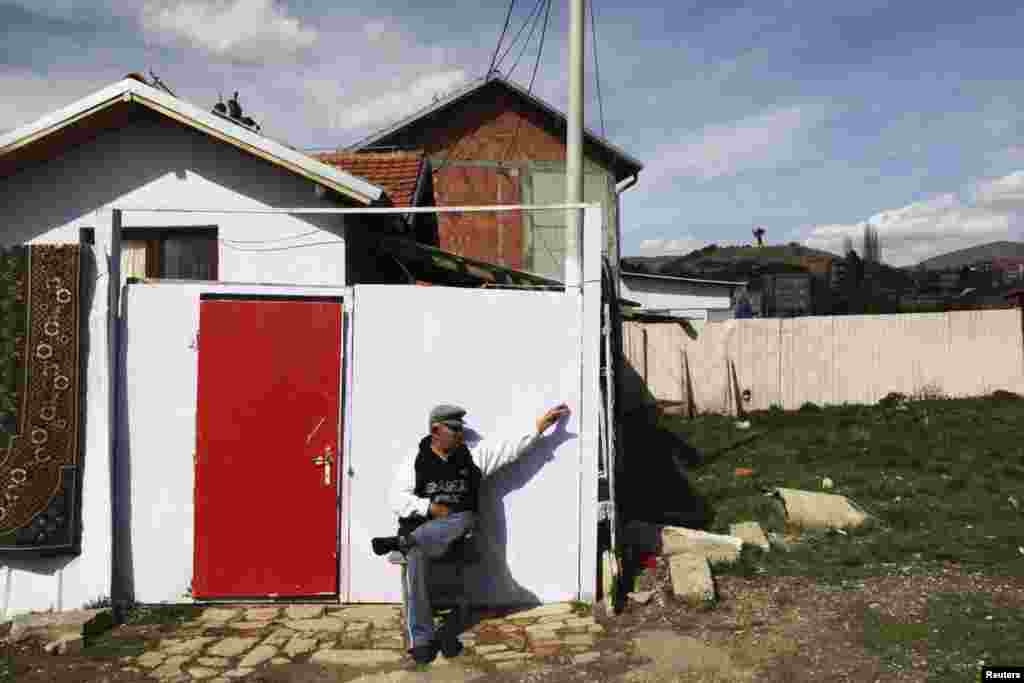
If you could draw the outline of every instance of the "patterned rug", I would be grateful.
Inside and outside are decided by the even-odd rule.
[[[80,511],[79,490],[80,314],[79,288],[80,248],[76,245],[32,245],[0,251],[0,549],[74,551],[78,543]]]

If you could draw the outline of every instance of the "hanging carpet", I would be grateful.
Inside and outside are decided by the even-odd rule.
[[[80,249],[78,245],[31,245],[0,250],[0,551],[76,552],[80,543],[80,307]]]

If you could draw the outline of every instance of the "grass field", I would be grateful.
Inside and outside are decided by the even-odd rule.
[[[716,512],[710,531],[727,532],[730,523],[757,519],[766,530],[783,531],[784,520],[764,490],[777,486],[820,491],[824,476],[835,482],[831,493],[845,495],[881,520],[844,535],[805,533],[806,542],[795,545],[789,553],[768,554],[757,562],[765,572],[811,574],[827,580],[844,580],[925,566],[934,562],[957,561],[967,569],[1002,575],[1024,575],[1024,400],[1009,398],[981,398],[977,399],[894,402],[888,405],[829,407],[807,406],[796,412],[766,411],[750,415],[751,428],[740,431],[734,418],[707,415],[693,420],[663,416],[659,425],[681,436],[697,450],[703,462],[691,468],[691,483]],[[753,476],[736,477],[735,468],[753,468]]]
[[[804,532],[787,552],[745,551],[739,564],[715,566],[715,574],[803,575],[851,592],[868,577],[925,575],[953,562],[964,572],[1000,577],[1024,577],[1024,399],[1006,396],[951,400],[890,401],[870,406],[819,407],[807,405],[799,411],[770,410],[749,415],[750,429],[738,429],[736,417],[702,416],[693,420],[661,416],[658,426],[681,437],[698,452],[689,474],[695,493],[705,497],[714,514],[708,530],[727,534],[731,522],[758,520],[767,531],[786,532],[782,510],[763,492],[776,486],[821,491],[824,476],[835,482],[831,492],[846,496],[879,519],[845,534]],[[980,661],[1024,665],[1024,654],[1019,646],[1024,612],[996,603],[993,594],[938,592],[927,597],[927,617],[911,624],[887,621],[869,609],[863,617],[863,647],[897,666],[916,648],[926,647],[930,681],[970,680]],[[752,468],[753,476],[736,476],[736,468]]]

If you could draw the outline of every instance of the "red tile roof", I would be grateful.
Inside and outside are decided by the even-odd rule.
[[[313,154],[314,158],[365,180],[383,189],[395,207],[404,208],[412,206],[418,177],[425,160],[425,153],[421,151],[365,152],[352,152],[336,151]]]

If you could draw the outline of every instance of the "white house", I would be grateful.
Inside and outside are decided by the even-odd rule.
[[[0,138],[0,245],[77,244],[86,263],[80,302],[82,435],[79,445],[81,543],[71,551],[46,557],[25,548],[0,547],[0,618],[29,610],[77,608],[104,595],[150,603],[199,599],[316,598],[350,602],[398,601],[398,570],[369,552],[369,537],[392,532],[394,519],[383,495],[397,465],[423,434],[429,406],[441,402],[462,404],[482,438],[528,432],[542,410],[565,400],[574,413],[538,451],[496,479],[484,504],[484,562],[477,568],[473,591],[480,602],[507,604],[594,598],[596,580],[598,367],[601,211],[586,209],[583,271],[561,291],[511,291],[353,283],[347,274],[349,236],[391,231],[392,219],[410,210],[379,208],[382,189],[130,77]],[[19,413],[14,445],[36,435],[38,416]],[[48,366],[27,360],[26,377],[44,376]],[[22,466],[14,479],[30,483],[39,472]],[[9,459],[0,458],[0,479],[11,478]],[[21,341],[30,357],[31,334]]]
[[[700,320],[719,320],[732,317],[733,297],[736,290],[747,287],[745,282],[700,279],[646,274],[621,271],[621,297],[641,304],[640,312],[658,313],[682,318]]]

